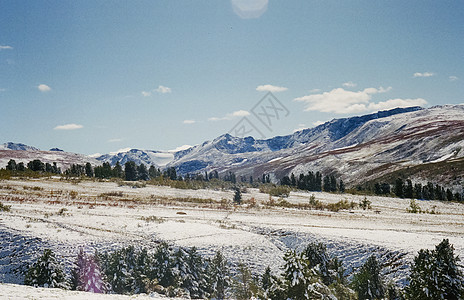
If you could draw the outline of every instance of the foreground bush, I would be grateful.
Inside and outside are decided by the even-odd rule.
[[[45,249],[43,255],[33,264],[29,268],[26,272],[24,283],[35,287],[39,287],[62,288],[67,289],[69,286],[66,280],[62,265],[58,262],[54,253],[49,249]]]

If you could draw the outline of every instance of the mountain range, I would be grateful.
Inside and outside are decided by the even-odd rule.
[[[278,181],[283,175],[305,173],[309,171],[320,171],[324,174],[334,174],[350,184],[358,184],[391,176],[408,176],[420,181],[440,181],[455,185],[461,183],[461,178],[464,174],[464,150],[464,105],[444,105],[424,109],[419,107],[399,108],[361,116],[332,120],[316,127],[302,130],[289,135],[260,140],[252,137],[234,137],[228,134],[222,135],[213,140],[179,151],[160,151],[136,149],[93,157],[58,151],[40,151],[36,148],[20,144],[8,143],[0,146],[0,164],[6,164],[4,152],[28,152],[45,159],[63,157],[58,163],[72,159],[74,163],[90,161],[93,165],[108,162],[113,165],[118,161],[122,164],[128,161],[134,161],[138,164],[154,165],[161,168],[174,167],[182,175],[217,171],[221,174],[230,171],[239,176],[259,178],[264,174],[269,174],[273,181]]]

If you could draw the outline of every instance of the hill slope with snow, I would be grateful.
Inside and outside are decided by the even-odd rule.
[[[314,128],[302,130],[286,136],[279,136],[265,140],[257,140],[252,137],[239,138],[226,134],[183,151],[172,153],[171,157],[160,165],[156,159],[151,158],[153,151],[132,150],[124,154],[98,156],[98,160],[111,162],[132,160],[143,163],[176,168],[179,173],[183,174],[217,170],[220,174],[231,171],[243,176],[261,177],[263,173],[270,174],[274,181],[278,181],[283,175],[305,173],[310,170],[336,174],[348,183],[355,184],[368,179],[372,179],[408,167],[431,163],[452,161],[464,157],[464,151],[460,151],[464,145],[464,105],[449,105],[422,109],[418,107],[400,108],[357,117],[332,120]]]

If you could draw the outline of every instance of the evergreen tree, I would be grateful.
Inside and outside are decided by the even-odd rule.
[[[19,162],[21,163],[18,163],[16,167],[17,171],[25,171],[26,168],[23,162]],[[61,173],[60,171],[59,173]]]
[[[366,300],[383,299],[386,291],[384,282],[382,277],[380,273],[381,271],[381,267],[374,255],[371,255],[365,263],[361,268],[359,272],[355,274],[352,282],[353,288],[357,293],[359,300]]]
[[[303,253],[299,254],[292,250],[286,252],[284,259],[285,263],[283,276],[285,282],[287,298],[296,300],[305,299],[309,299],[308,288],[310,276],[308,262],[305,255]]]
[[[284,176],[281,180],[281,185],[285,185],[289,186],[291,185],[291,181],[289,177],[290,176]]]
[[[414,191],[412,183],[413,182],[409,179],[407,179],[406,184],[404,188],[404,197],[407,198],[412,199],[414,195]]]
[[[34,159],[36,160],[30,161],[27,165],[28,169],[33,170],[31,171],[44,172],[45,170],[45,164],[38,159]]]
[[[339,185],[339,189],[340,193],[345,193],[345,185],[343,181],[343,180],[340,179]]]
[[[291,182],[291,186],[294,186],[295,188],[296,184],[296,179],[294,174],[292,173],[291,172],[291,176],[290,178]]]
[[[158,172],[157,168],[153,165],[152,164],[148,170],[149,176],[152,179],[159,177],[161,175]]]
[[[137,170],[137,166],[134,161],[129,161],[125,163],[125,170],[124,168],[125,176],[125,180],[128,181],[136,181],[138,178]]]
[[[326,247],[323,243],[310,243],[304,250],[303,252],[308,262],[308,267],[311,269],[317,267],[323,280],[325,284],[330,284],[332,281],[329,271],[330,258],[327,252]]]
[[[239,204],[239,206],[242,202],[242,196],[240,188],[236,187],[233,189],[235,190],[234,195],[233,201],[235,204]]]
[[[250,299],[258,293],[258,287],[252,276],[251,272],[245,264],[239,263],[238,267],[237,274],[234,281],[234,295],[237,300],[246,300]]]
[[[118,160],[115,165],[111,171],[112,175],[112,177],[121,178],[123,178],[123,171],[122,167],[119,162]]]
[[[331,191],[331,186],[330,177],[327,175],[326,175],[323,180],[323,189],[326,193],[327,192]]]
[[[315,185],[315,191],[322,191],[322,175],[318,170],[316,173],[315,180],[316,184]]]
[[[15,160],[11,159],[10,159],[7,164],[6,169],[6,170],[15,171],[17,170],[17,165]]]
[[[169,167],[166,171],[166,176],[164,176],[172,180],[177,180],[177,176],[176,169],[173,167]]]
[[[423,199],[422,191],[422,187],[421,183],[416,183],[414,186],[414,193],[413,197],[417,199]]]
[[[406,299],[411,300],[426,300],[439,299],[456,300],[464,298],[464,279],[462,271],[458,266],[459,258],[454,255],[454,248],[446,238],[440,244],[435,247],[435,250],[420,250],[415,258],[411,269],[411,273],[409,278],[410,284],[405,290]]]
[[[195,298],[193,299],[203,298],[208,296],[207,289],[206,273],[203,262],[202,257],[197,253],[196,247],[193,247],[188,250],[187,255],[187,262],[186,275],[183,279],[182,286],[180,286],[189,291],[190,297]]]
[[[139,180],[149,180],[149,175],[148,171],[146,167],[142,162],[137,168],[137,175]]]
[[[404,183],[402,179],[401,178],[397,178],[395,182],[395,195],[400,198],[404,198]]]
[[[101,268],[97,257],[87,255],[83,252],[83,248],[80,248],[74,267],[72,271],[72,289],[96,293],[105,293],[107,288]]]
[[[93,177],[94,175],[93,169],[91,164],[88,161],[85,166],[85,173],[87,177]]]
[[[226,291],[230,284],[230,277],[228,263],[221,251],[217,251],[215,255],[208,265],[208,271],[207,269],[208,279],[208,285],[210,288],[210,294],[212,298],[220,299],[224,299],[226,295]]]
[[[45,249],[42,256],[38,258],[36,262],[30,266],[25,275],[24,284],[33,286],[38,287],[61,288],[69,288],[67,281],[66,283],[65,274],[63,268],[58,262],[54,253],[49,249]]]
[[[153,269],[154,273],[151,278],[156,278],[160,284],[164,287],[175,286],[175,275],[172,269],[173,261],[172,263],[171,253],[169,249],[168,244],[162,243],[157,247],[156,251],[153,256]]]

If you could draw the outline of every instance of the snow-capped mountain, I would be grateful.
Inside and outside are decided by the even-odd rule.
[[[102,161],[107,161],[113,164],[117,161],[123,163],[128,160],[165,167],[175,167],[179,173],[184,174],[216,170],[220,173],[232,171],[238,175],[260,177],[264,173],[269,174],[276,181],[283,176],[293,172],[297,174],[316,170],[326,173],[335,173],[349,183],[356,183],[383,175],[400,169],[427,163],[433,163],[463,158],[464,152],[460,150],[464,145],[464,106],[454,105],[423,109],[419,107],[399,108],[351,118],[335,119],[313,128],[302,130],[286,136],[279,136],[264,140],[257,140],[252,137],[239,138],[227,134],[182,151],[172,153],[132,149],[127,152],[97,157]],[[166,158],[161,166],[158,160],[160,156]]]
[[[85,164],[89,162],[94,165],[100,165],[101,162],[93,158],[80,154],[65,152],[57,148],[51,149],[48,151],[42,151],[38,148],[19,143],[8,142],[0,146],[0,168],[4,168],[10,159],[14,160],[18,163],[22,162],[25,164],[35,159],[39,159],[43,162],[52,164],[54,161],[63,170],[67,169],[73,164]]]
[[[341,177],[345,182],[354,184],[377,178],[396,171],[426,164],[438,164],[459,162],[464,164],[464,129],[464,105],[447,105],[423,109],[419,107],[401,108],[360,116],[333,120],[313,128],[302,130],[286,136],[277,136],[269,139],[259,140],[249,137],[242,138],[224,134],[215,139],[186,149],[173,151],[162,151],[131,149],[93,157],[58,151],[40,151],[36,148],[20,144],[8,143],[0,146],[0,165],[5,165],[10,157],[19,161],[28,162],[33,156],[44,161],[62,161],[62,165],[90,162],[95,165],[108,161],[112,166],[118,162],[123,165],[128,161],[133,161],[139,164],[154,165],[161,168],[175,167],[179,174],[192,174],[215,170],[221,174],[230,171],[242,176],[261,177],[263,173],[270,174],[273,180],[277,181],[283,176],[292,173],[298,174],[310,171],[320,171],[326,174],[333,173]],[[463,167],[451,172],[446,165],[442,180],[460,183],[460,179],[464,174]],[[432,180],[431,175],[421,171],[416,177],[420,180]]]
[[[39,149],[34,147],[19,143],[8,142],[1,145],[0,146],[0,150],[15,150],[32,151],[38,151]]]

